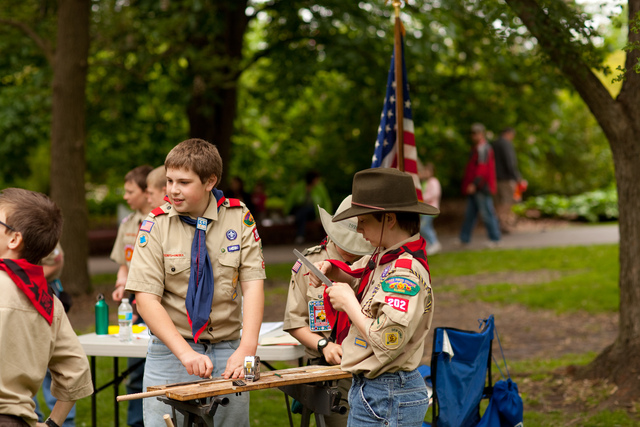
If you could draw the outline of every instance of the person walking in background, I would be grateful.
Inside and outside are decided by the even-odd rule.
[[[465,173],[462,184],[462,193],[467,196],[467,206],[460,235],[460,243],[465,244],[469,243],[476,223],[477,215],[480,214],[488,233],[490,241],[488,247],[497,247],[501,238],[500,230],[493,203],[492,195],[496,193],[496,180],[495,163],[493,149],[486,139],[484,124],[474,123],[471,127],[471,138],[473,145],[470,158],[466,166]]]
[[[512,210],[516,188],[521,179],[521,175],[518,168],[518,164],[513,142],[515,135],[515,129],[511,127],[507,127],[501,133],[499,137],[492,145],[495,157],[495,164],[497,183],[496,206],[501,232],[506,234],[511,232],[515,226],[516,218]]]
[[[435,168],[433,163],[429,162],[419,168],[418,175],[421,181],[423,199],[425,203],[439,209],[441,196],[441,185],[439,181],[435,176]],[[421,215],[420,226],[420,234],[426,239],[428,244],[427,249],[427,254],[432,255],[438,253],[442,248],[435,231],[433,225],[434,216],[428,215]]]
[[[320,174],[316,171],[308,171],[305,177],[305,181],[301,181],[292,188],[286,199],[286,203],[284,211],[289,215],[295,215],[296,232],[295,243],[298,244],[303,243],[305,239],[307,222],[316,219],[316,207],[317,205],[328,211],[332,211],[332,204],[327,189],[321,181]]]

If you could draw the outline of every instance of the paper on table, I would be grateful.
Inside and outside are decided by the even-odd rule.
[[[259,344],[264,346],[267,345],[299,345],[300,343],[287,332],[282,332],[282,333],[274,336],[270,336],[260,337]]]

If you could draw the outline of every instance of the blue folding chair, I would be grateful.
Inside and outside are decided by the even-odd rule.
[[[472,427],[477,425],[480,420],[480,403],[482,399],[491,397],[492,388],[491,370],[492,348],[492,342],[494,335],[494,318],[492,314],[488,319],[480,320],[479,332],[443,327],[435,328],[430,373],[425,372],[426,365],[421,367],[425,381],[433,387],[432,424],[422,424],[440,427]]]

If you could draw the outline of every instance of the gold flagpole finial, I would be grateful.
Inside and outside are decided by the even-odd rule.
[[[399,17],[400,13],[400,9],[402,4],[401,0],[393,0],[392,3],[393,8],[394,6],[395,12],[395,16],[398,17]]]

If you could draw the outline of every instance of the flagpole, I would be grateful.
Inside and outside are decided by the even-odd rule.
[[[395,70],[396,98],[396,137],[398,170],[404,171],[404,109],[403,90],[404,86],[403,82],[402,65],[402,48],[400,10],[401,0],[393,0],[392,4],[395,10],[394,46],[395,50],[395,59],[394,66]]]

